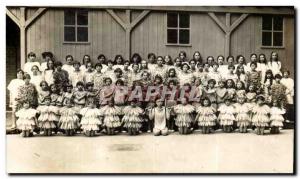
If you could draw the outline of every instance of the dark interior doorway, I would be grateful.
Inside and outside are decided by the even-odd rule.
[[[16,78],[16,71],[19,67],[20,69],[20,31],[18,26],[6,15],[6,87],[12,79]],[[8,106],[9,100],[9,95],[7,90],[6,101],[6,105],[8,110],[9,110]]]

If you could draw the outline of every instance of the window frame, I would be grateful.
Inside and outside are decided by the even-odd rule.
[[[165,15],[165,35],[166,33],[165,44],[167,46],[175,46],[190,47],[192,46],[191,39],[191,31],[192,27],[191,18],[191,13],[185,12],[166,12]],[[179,22],[180,24],[179,19],[180,19],[179,16],[180,13],[185,13],[189,14],[189,28],[180,28],[179,26]],[[179,34],[180,30],[189,30],[189,43],[187,44],[183,44],[179,43]],[[177,14],[178,26],[176,27],[168,27],[168,14],[170,14],[171,13],[175,13]],[[176,29],[177,31],[177,43],[168,43],[168,29]]]
[[[62,26],[63,30],[62,29],[63,33],[63,44],[85,44],[89,45],[90,43],[90,21],[91,23],[90,19],[89,10],[85,9],[68,9],[64,10],[63,27]],[[88,20],[88,24],[86,25],[78,25],[77,22],[77,17],[78,11],[80,11],[81,10],[86,10],[87,12]],[[77,41],[77,28],[80,27],[85,27],[87,28],[88,36],[88,41]],[[67,10],[71,10],[75,11],[75,24],[73,25],[66,25],[65,22],[65,12]],[[66,41],[65,38],[65,27],[75,27],[75,41]]]
[[[261,16],[261,24],[260,22],[261,28],[261,39],[260,44],[262,49],[284,49],[285,47],[285,20],[284,16],[280,16],[282,17],[282,30],[275,30],[273,29],[274,25],[273,23],[274,21],[274,15],[268,15],[271,17],[272,21],[272,29],[270,30],[263,30],[263,20],[264,16]],[[282,32],[282,46],[274,46],[273,43],[274,39],[273,41],[273,36],[274,32]],[[263,32],[271,32],[272,36],[271,34],[271,45],[269,46],[264,46],[262,41],[263,37]]]

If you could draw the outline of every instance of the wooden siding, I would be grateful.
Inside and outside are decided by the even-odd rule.
[[[30,26],[27,31],[27,52],[33,51],[37,54],[39,59],[41,58],[40,54],[44,51],[50,51],[54,52],[56,59],[64,61],[64,57],[68,54],[73,55],[77,60],[81,61],[83,54],[89,54],[95,61],[98,54],[103,53],[111,60],[117,54],[125,55],[125,31],[121,27],[106,11],[99,9],[91,9],[89,12],[89,44],[65,44],[63,41],[63,29],[64,13],[63,9],[48,9],[45,13]],[[191,46],[166,46],[166,12],[162,11],[152,11],[146,18],[133,29],[131,40],[131,53],[139,52],[144,59],[150,51],[158,55],[171,55],[174,59],[182,49],[187,52],[188,58],[191,58],[194,51],[200,51],[204,59],[211,54],[215,57],[225,54],[225,34],[209,16],[205,13],[191,13]],[[241,23],[231,35],[231,54],[235,56],[242,54],[248,60],[251,53],[265,53],[268,59],[272,51],[277,51],[281,60],[284,68],[288,68],[294,76],[294,16],[284,16],[284,48],[278,49],[273,49],[261,48],[261,16],[253,14],[247,17],[245,21]],[[124,20],[125,13],[124,9],[116,12],[119,17]],[[235,21],[241,14],[231,14],[231,23]],[[223,23],[225,20],[224,13],[218,13],[217,15]],[[133,11],[131,17],[132,20],[137,17],[140,12]],[[30,9],[27,14],[33,14],[36,9]],[[18,17],[18,11],[13,9],[12,10]]]
[[[93,10],[89,11],[89,44],[64,43],[64,33],[63,29],[64,21],[64,11],[62,10],[49,9],[31,26],[27,29],[27,52],[34,51],[37,55],[39,60],[41,60],[41,53],[45,51],[50,51],[54,52],[56,59],[64,61],[65,56],[69,54],[73,55],[76,60],[80,61],[85,54],[89,54],[94,61],[100,53],[104,53],[109,59],[113,58],[117,54],[123,55],[125,52],[125,32],[111,17],[111,16],[104,11]]]

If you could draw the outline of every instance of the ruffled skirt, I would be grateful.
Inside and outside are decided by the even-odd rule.
[[[111,128],[113,128],[120,127],[121,125],[121,124],[120,120],[118,116],[105,116],[104,119],[104,126]]]
[[[102,123],[100,119],[98,118],[87,118],[83,117],[80,123],[81,125],[81,129],[85,130],[83,131],[99,130],[99,125],[103,124]]]
[[[250,125],[250,118],[248,114],[246,113],[240,113],[238,114],[237,114],[236,118],[238,128],[239,127],[246,127]]]
[[[59,117],[56,115],[52,113],[53,114],[41,114],[38,119],[39,124],[38,125],[40,128],[45,129],[51,129],[56,128],[56,126],[54,122],[57,121],[59,121]]]
[[[266,115],[257,115],[257,114],[253,116],[252,120],[252,124],[258,127],[267,127],[269,122],[270,122],[270,120],[268,116]]]
[[[283,127],[283,123],[284,119],[282,115],[272,115],[270,118],[271,123],[270,126],[279,127]]]
[[[79,124],[79,119],[77,115],[73,115],[75,116],[63,116],[60,118],[59,125],[61,129],[67,130],[74,129],[78,128]]]
[[[140,117],[136,116],[131,116],[125,115],[122,119],[123,124],[124,122],[124,126],[125,128],[129,128],[140,129],[142,127],[142,123],[143,121]]]
[[[219,118],[220,124],[220,125],[224,126],[225,125],[233,125],[233,120],[234,122],[235,118],[233,114],[220,114],[218,120]]]
[[[208,115],[202,115],[198,117],[197,122],[198,120],[198,125],[201,126],[215,126],[216,124],[216,120],[217,118],[215,114],[212,114]]]
[[[193,120],[192,119],[190,115],[188,114],[178,114],[176,118],[175,119],[175,125],[178,127],[190,127]]]
[[[35,128],[35,124],[36,125],[34,120],[33,119],[27,120],[29,119],[18,119],[16,123],[17,124],[17,128],[20,130],[32,130]]]

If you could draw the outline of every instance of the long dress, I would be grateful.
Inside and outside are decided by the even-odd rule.
[[[36,125],[35,121],[37,112],[39,112],[36,110],[31,108],[27,109],[22,108],[14,114],[18,117],[18,119],[16,123],[19,130],[28,130],[32,131],[35,127]]]
[[[81,129],[85,130],[83,131],[99,130],[99,126],[103,123],[102,122],[100,119],[101,114],[99,110],[100,109],[94,108],[90,108],[86,107],[82,109],[81,109],[80,113],[82,116],[81,123],[80,121],[81,127]]]
[[[216,112],[215,108],[211,106],[207,107],[199,106],[201,107],[198,107],[196,111],[198,114],[198,118],[196,120],[198,121],[198,125],[201,126],[215,126],[216,124],[217,117],[215,113],[216,113]]]
[[[284,118],[283,115],[284,114],[286,113],[285,109],[281,109],[277,107],[272,107],[270,113],[270,119],[271,123],[270,126],[278,127],[282,127],[283,125]]]
[[[269,122],[270,122],[270,117],[269,119],[268,115],[270,112],[270,107],[266,105],[259,106],[257,103],[253,108],[252,111],[254,115],[253,114],[252,121],[253,125],[255,125],[257,127],[267,127]]]
[[[59,117],[58,115],[59,111],[58,107],[54,106],[38,106],[37,111],[39,111],[40,115],[38,119],[39,125],[40,128],[45,129],[51,129],[56,128],[56,126],[54,122],[59,121]]]
[[[218,111],[220,111],[220,113],[218,117],[218,119],[220,123],[220,125],[224,126],[229,125],[233,125],[234,120],[235,122],[235,117],[234,115],[235,111],[234,106],[230,105],[231,106],[228,106],[224,104],[219,107]]]
[[[286,91],[285,95],[286,93],[287,104],[293,104],[294,102],[293,98],[294,96],[294,80],[291,78],[282,78],[280,82],[282,84],[286,87]]]
[[[120,127],[121,125],[121,123],[118,115],[122,114],[121,113],[121,109],[119,107],[115,106],[112,107],[108,105],[101,107],[100,110],[101,115],[104,116],[103,125],[107,127],[112,128]]]
[[[181,127],[190,127],[193,121],[191,113],[195,111],[195,107],[189,104],[184,105],[182,104],[177,104],[179,105],[174,106],[174,112],[176,113],[175,124],[176,126]]]
[[[9,92],[10,97],[9,106],[10,107],[14,109],[16,109],[18,102],[17,103],[16,99],[18,96],[18,89],[25,84],[24,80],[20,79],[12,79],[14,80],[10,81],[9,85],[7,86],[7,90],[8,89],[10,93]]]
[[[137,106],[135,107],[130,106],[126,106],[123,110],[124,115],[122,119],[122,123],[124,123],[124,127],[127,128],[135,129],[139,130],[142,126],[143,118],[142,120],[141,116],[143,112],[143,109]]]

